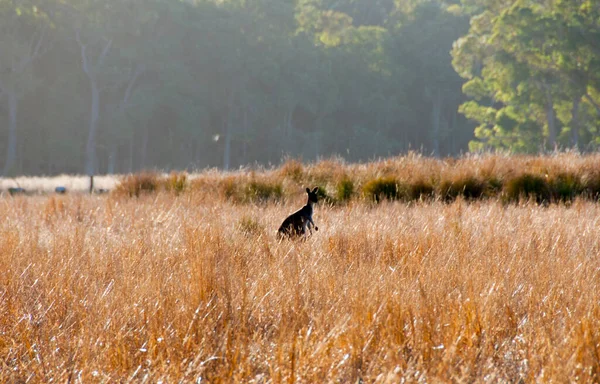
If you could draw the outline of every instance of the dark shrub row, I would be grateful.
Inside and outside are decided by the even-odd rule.
[[[419,181],[410,183],[398,180],[393,177],[384,177],[372,180],[365,184],[362,189],[363,195],[366,199],[378,202],[385,199],[408,201],[432,199],[450,202],[460,197],[468,201],[479,199],[496,198],[506,202],[534,201],[540,204],[563,202],[569,202],[578,197],[595,200],[600,199],[600,175],[583,177],[570,173],[562,173],[552,176],[526,173],[507,178],[503,181],[496,178],[483,179],[472,176],[450,180],[446,179],[440,181],[436,184]]]
[[[505,202],[534,201],[541,204],[560,202],[569,202],[578,197],[595,200],[600,199],[600,170],[590,169],[580,171],[561,171],[547,172],[543,170],[518,172],[460,172],[452,171],[427,174],[423,172],[414,176],[397,176],[393,170],[376,177],[354,174],[342,166],[332,168],[328,174],[326,168],[305,170],[300,162],[290,162],[275,171],[252,172],[199,174],[191,182],[186,173],[175,173],[165,176],[154,173],[143,173],[126,176],[114,190],[114,194],[135,197],[148,193],[163,192],[179,194],[185,192],[204,193],[212,199],[220,198],[239,203],[263,203],[277,201],[310,187],[319,186],[319,199],[328,204],[343,204],[353,200],[362,200],[378,202],[385,200],[413,201],[432,200],[451,202],[458,198],[469,201],[480,199],[498,199]]]

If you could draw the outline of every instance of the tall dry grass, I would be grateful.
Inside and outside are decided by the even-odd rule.
[[[210,170],[189,174],[172,174],[144,173],[123,178],[114,189],[115,195],[137,196],[141,193],[169,190],[203,195],[207,199],[218,199],[240,203],[252,203],[268,201],[286,201],[288,196],[301,192],[307,186],[319,186],[320,197],[329,204],[345,204],[352,200],[378,201],[383,199],[409,201],[438,200],[450,202],[458,198],[470,200],[485,199],[499,199],[505,202],[516,202],[530,199],[545,204],[557,202],[571,202],[576,196],[597,201],[600,197],[600,154],[581,155],[574,153],[559,153],[543,156],[467,155],[459,158],[433,159],[413,153],[407,155],[363,164],[347,164],[341,159],[336,158],[305,164],[292,159],[275,168],[247,168],[229,172]]]
[[[133,199],[115,196],[22,196],[0,199],[0,376],[0,382],[222,382],[273,383],[370,382],[596,382],[600,380],[600,205],[578,199],[570,206],[524,204],[503,205],[497,202],[411,203],[387,202],[377,205],[352,202],[345,206],[317,206],[314,217],[320,230],[306,242],[276,242],[275,231],[285,216],[304,202],[303,195],[267,205],[237,204],[219,199],[214,202],[201,193],[171,194],[161,192]]]

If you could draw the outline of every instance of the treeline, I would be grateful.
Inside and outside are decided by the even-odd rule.
[[[589,1],[389,0],[126,0],[116,1],[0,0],[0,161],[2,174],[122,173],[148,169],[194,169],[216,166],[228,169],[249,163],[278,164],[285,155],[310,160],[335,154],[354,162],[416,150],[437,156],[455,155],[468,150],[495,148],[532,152],[557,146],[594,149],[598,139],[599,93],[598,5]]]

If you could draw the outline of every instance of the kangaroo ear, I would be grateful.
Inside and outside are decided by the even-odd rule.
[[[307,186],[306,191],[308,193],[310,193],[310,190]]]
[[[317,193],[318,189],[318,187],[316,187],[313,189],[313,193]]]

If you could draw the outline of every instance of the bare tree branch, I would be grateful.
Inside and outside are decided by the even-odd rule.
[[[40,50],[41,47],[45,37],[48,26],[46,25],[44,25],[41,30],[39,38],[31,56],[34,58],[38,57]]]
[[[106,39],[105,37],[106,43],[106,44],[104,47],[102,52],[97,61],[97,65],[99,66],[103,64],[104,60],[108,54],[111,48],[113,39]]]
[[[589,94],[590,93],[586,93],[584,96],[585,99],[589,101],[596,110],[598,114],[599,116],[600,114],[600,105],[594,100],[593,99]]]
[[[35,32],[32,36],[29,48],[29,53],[21,59],[18,65],[13,65],[12,71],[16,72],[21,72],[29,65],[49,50],[49,45],[41,53],[40,50],[43,45],[44,40],[48,26],[44,25],[37,38]]]
[[[75,35],[76,42],[77,42],[81,49],[82,65],[84,73],[89,77],[91,76],[87,57],[86,48],[88,47],[82,43],[79,30],[76,30]]]
[[[136,81],[139,76],[145,71],[145,66],[144,64],[141,64],[137,65],[132,77],[131,77],[123,98],[122,103],[122,108],[124,109],[129,100]]]

